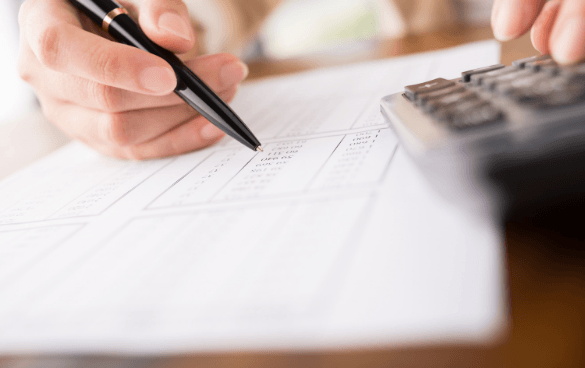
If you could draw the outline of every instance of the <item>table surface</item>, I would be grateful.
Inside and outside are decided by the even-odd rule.
[[[433,346],[399,347],[388,346],[384,349],[292,353],[288,352],[252,353],[238,353],[148,358],[92,357],[0,357],[0,366],[13,367],[151,367],[328,367],[522,367],[585,367],[585,249],[583,240],[572,233],[560,231],[553,227],[537,225],[526,219],[525,221],[505,223],[506,242],[507,290],[509,310],[509,326],[500,340],[485,346],[437,344]],[[321,67],[388,57],[444,48],[493,37],[489,28],[476,28],[455,27],[424,35],[407,37],[402,39],[378,41],[370,50],[346,55],[331,53],[287,60],[254,62],[250,66],[250,78],[260,78]],[[537,54],[530,44],[529,36],[502,45],[502,62],[508,64],[513,60]]]

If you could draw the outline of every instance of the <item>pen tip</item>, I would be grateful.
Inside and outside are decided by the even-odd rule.
[[[257,146],[259,147],[256,147],[256,151],[258,151],[263,152],[263,148],[261,146]]]

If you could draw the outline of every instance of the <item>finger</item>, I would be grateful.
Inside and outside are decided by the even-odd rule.
[[[151,141],[133,146],[121,147],[110,149],[111,154],[117,157],[128,158],[138,160],[142,160],[177,155],[189,152],[206,147],[218,141],[226,135],[223,132],[200,116],[188,122],[177,127],[163,135]]]
[[[32,84],[35,79],[34,77],[38,74],[41,69],[35,55],[30,48],[24,34],[24,29],[20,28],[19,46],[19,50],[17,62],[17,67],[18,73],[21,79],[30,84]]]
[[[549,40],[558,11],[560,7],[560,1],[554,0],[546,3],[531,29],[531,40],[534,47],[543,54],[550,53],[549,45]]]
[[[176,53],[185,53],[194,47],[195,41],[195,36],[187,8],[182,0],[142,0],[139,18],[140,25],[145,32],[155,43]]]
[[[503,0],[494,0],[492,7],[491,17],[491,21],[492,27],[494,23],[495,25],[495,20],[496,18],[499,13],[500,5],[502,1]]]
[[[115,146],[129,146],[141,144],[152,140],[199,116],[199,113],[186,104],[179,105],[161,108],[138,110],[115,114],[99,112],[95,112],[97,122],[95,131],[97,140]],[[238,90],[234,86],[233,88],[220,94],[221,98],[227,101],[231,101]]]
[[[543,6],[546,0],[499,0],[494,5],[492,20],[492,25],[495,38],[502,42],[510,40],[518,37],[525,33],[531,27]]]
[[[161,108],[138,110],[121,113],[107,113],[49,99],[42,99],[42,106],[48,119],[75,138],[91,144],[97,144],[115,147],[125,147],[144,143],[152,140],[199,116],[197,112],[186,104]],[[229,102],[235,95],[238,88],[234,87],[219,96]]]
[[[554,59],[561,64],[571,64],[579,62],[585,59],[585,2],[582,0],[564,0],[561,5],[552,30],[549,45]]]
[[[170,93],[176,86],[176,77],[170,65],[160,58],[139,49],[107,40],[99,36],[81,29],[77,18],[73,16],[73,8],[64,0],[30,1],[30,6],[22,7],[27,11],[21,12],[27,39],[32,50],[42,65],[56,71],[75,75],[98,83],[145,94],[161,95]]]
[[[30,72],[21,74],[29,75],[29,82],[34,85],[38,92],[48,94],[63,101],[89,108],[109,112],[118,112],[176,105],[184,103],[175,93],[163,96],[154,96],[144,95],[116,88],[78,77],[67,76],[62,73],[48,71],[31,81],[30,75],[36,70],[33,65],[28,67]],[[209,87],[217,93],[222,93],[237,86],[247,75],[247,67],[231,54],[219,54],[199,57],[186,63]]]

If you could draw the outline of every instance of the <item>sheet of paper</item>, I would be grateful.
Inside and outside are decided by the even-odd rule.
[[[239,349],[309,349],[486,340],[497,334],[505,321],[502,273],[502,239],[498,229],[480,215],[466,213],[439,197],[407,158],[379,113],[379,98],[412,84],[438,77],[456,77],[460,71],[497,62],[499,51],[496,42],[484,42],[444,51],[316,71],[250,83],[242,88],[232,105],[262,141],[265,153],[253,152],[228,139],[211,148],[172,158],[141,162],[121,161],[101,156],[75,142],[0,183],[0,353],[30,352],[159,353],[216,351]]]

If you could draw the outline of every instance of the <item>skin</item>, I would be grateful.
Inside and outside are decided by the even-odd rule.
[[[163,60],[140,50],[114,42],[66,0],[27,0],[21,8],[19,15],[21,45],[18,64],[20,76],[34,88],[47,118],[69,135],[107,155],[132,159],[146,159],[181,154],[211,145],[223,137],[223,133],[208,122],[172,93],[176,82],[172,69]],[[492,24],[496,38],[502,41],[514,39],[531,30],[532,43],[541,53],[551,53],[560,64],[572,64],[585,60],[585,0],[495,0],[492,13]],[[122,1],[149,37],[162,46],[181,55],[186,64],[226,101],[230,101],[235,95],[238,85],[247,75],[247,67],[233,55],[222,54],[197,57],[197,44],[185,5],[181,0],[141,0],[139,10]]]
[[[164,60],[138,49],[117,43],[72,6],[67,0],[28,0],[22,6],[19,15],[21,43],[18,65],[20,76],[34,88],[46,117],[71,137],[79,140],[105,154],[116,157],[140,160],[179,154],[199,149],[217,142],[224,134],[189,107],[172,92],[177,82],[171,67]],[[128,4],[124,4],[150,38],[162,46],[180,55],[189,67],[226,101],[233,99],[239,84],[247,75],[247,67],[233,55],[221,54],[197,57],[197,41],[186,8],[181,0],[141,0],[139,11]]]
[[[585,60],[585,0],[553,0],[549,1],[543,0],[494,0],[491,22],[496,38],[501,41],[507,41],[519,37],[530,29],[532,42],[535,48],[543,53],[550,53],[558,63],[566,65],[577,63]]]

